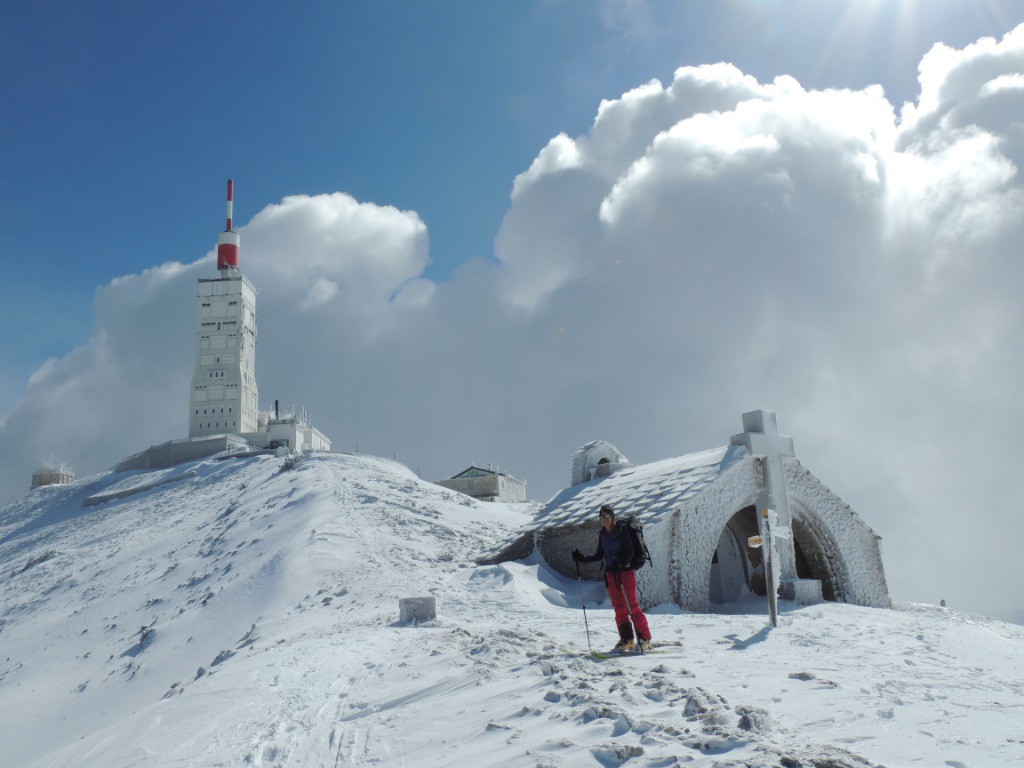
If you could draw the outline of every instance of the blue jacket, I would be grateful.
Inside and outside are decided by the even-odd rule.
[[[615,526],[610,534],[602,527],[599,533],[597,550],[593,555],[584,557],[583,562],[602,561],[606,570],[613,572],[631,570],[630,564],[633,557],[632,539],[628,534],[622,522],[616,522]]]

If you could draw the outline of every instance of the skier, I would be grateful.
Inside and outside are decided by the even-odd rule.
[[[633,549],[631,537],[622,524],[616,525],[614,510],[608,505],[603,505],[599,513],[602,528],[599,532],[597,550],[593,555],[585,556],[577,549],[573,549],[572,556],[575,562],[589,562],[602,561],[605,572],[605,581],[612,603],[620,640],[615,647],[615,651],[631,651],[635,649],[634,628],[641,652],[651,648],[651,636],[647,620],[637,600],[636,576],[631,566]]]

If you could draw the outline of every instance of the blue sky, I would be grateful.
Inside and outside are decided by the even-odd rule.
[[[1024,239],[1024,26],[1024,4],[986,0],[861,0],[675,2],[550,0],[545,2],[315,3],[9,3],[0,8],[0,292],[0,504],[25,492],[31,471],[52,453],[81,475],[100,471],[146,446],[183,436],[195,348],[195,279],[213,275],[208,259],[223,225],[225,179],[234,177],[243,271],[259,288],[256,373],[262,402],[305,405],[336,448],[398,458],[430,481],[492,462],[527,480],[529,497],[542,502],[565,485],[573,449],[602,438],[639,464],[725,444],[747,410],[774,410],[798,457],[882,535],[894,598],[939,601],[1024,622],[1024,598],[994,585],[1015,584],[1017,553],[1001,532],[1015,525],[1018,435],[1024,430],[1021,243]]]
[[[881,82],[896,105],[916,94],[916,62],[936,40],[960,46],[984,35],[1001,35],[1024,18],[1024,8],[997,2],[880,2],[729,0],[722,2],[585,2],[578,0],[502,3],[442,0],[426,3],[385,1],[369,3],[319,2],[296,5],[275,2],[168,4],[117,2],[7,3],[0,12],[0,177],[0,251],[4,266],[1,410],[10,406],[37,365],[86,341],[93,289],[109,280],[170,260],[192,261],[210,248],[221,217],[224,178],[237,179],[236,221],[242,222],[285,195],[346,191],[360,200],[417,211],[430,230],[430,277],[443,278],[471,258],[493,258],[493,241],[509,203],[511,183],[552,135],[585,131],[599,104],[655,77],[668,82],[677,66],[728,60],[763,81],[790,73],[806,87],[854,87]],[[34,307],[48,307],[29,324],[20,318]]]

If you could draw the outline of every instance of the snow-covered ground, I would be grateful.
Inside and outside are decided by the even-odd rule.
[[[905,766],[1000,767],[1024,762],[1024,628],[928,606],[902,605],[891,611],[830,604],[785,611],[779,628],[768,629],[762,604],[748,602],[729,615],[698,615],[661,605],[650,612],[658,653],[599,661],[588,656],[587,623],[594,648],[609,648],[616,636],[600,585],[563,580],[537,561],[478,567],[472,561],[527,520],[530,507],[479,503],[425,482],[393,462],[360,456],[316,455],[286,470],[278,457],[199,462],[165,471],[99,475],[68,486],[38,489],[0,512],[0,764],[7,766],[619,766]],[[434,595],[439,617],[415,627],[398,624],[399,598]]]

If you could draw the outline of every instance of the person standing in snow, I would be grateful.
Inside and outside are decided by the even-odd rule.
[[[575,562],[589,562],[602,561],[605,572],[605,582],[613,605],[615,621],[619,632],[620,640],[614,648],[618,651],[627,651],[636,649],[635,636],[641,651],[649,650],[651,643],[651,635],[646,617],[637,601],[636,575],[631,566],[633,555],[632,539],[623,524],[616,524],[614,510],[610,505],[603,505],[599,513],[602,528],[599,532],[597,550],[593,555],[586,556],[578,549],[573,549],[572,556]]]

